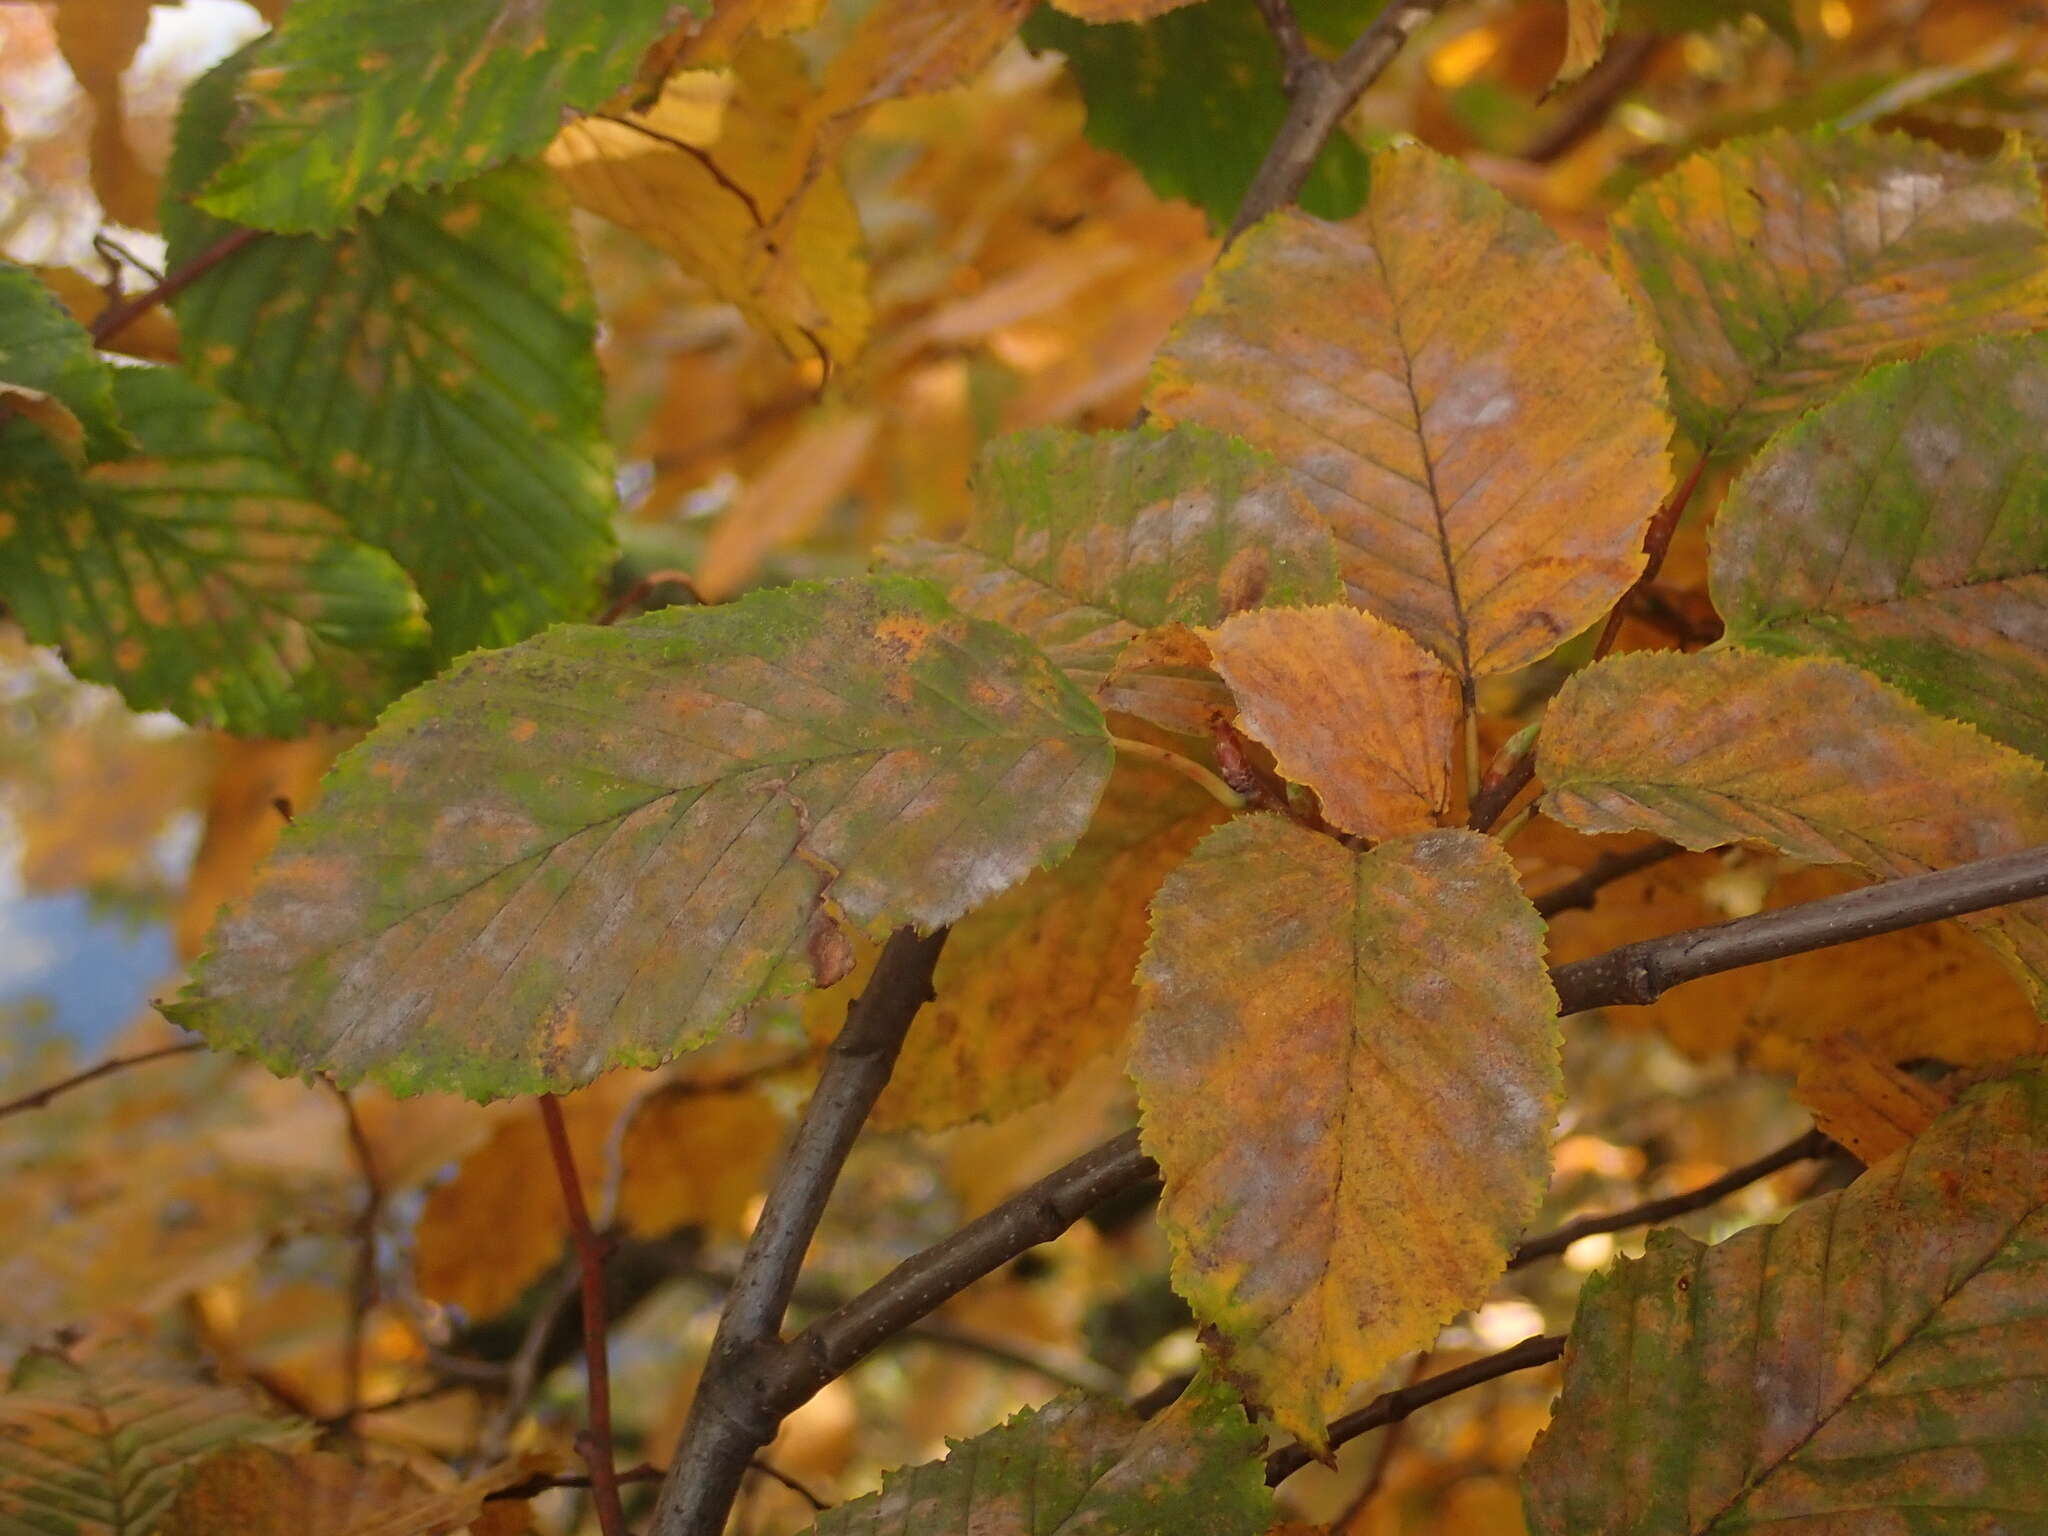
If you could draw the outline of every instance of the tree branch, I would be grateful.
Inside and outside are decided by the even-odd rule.
[[[777,1174],[741,1261],[655,1513],[652,1536],[719,1536],[750,1459],[772,1440],[786,1411],[764,1385],[763,1365],[791,1351],[778,1337],[804,1256],[851,1145],[887,1082],[910,1022],[932,995],[932,978],[948,930],[922,936],[905,927],[890,937],[866,988],[852,1005]]]
[[[370,1142],[359,1117],[351,1093],[328,1078],[323,1078],[339,1102],[348,1138],[364,1190],[364,1203],[356,1225],[356,1251],[348,1327],[345,1339],[345,1405],[340,1426],[351,1431],[362,1408],[366,1323],[377,1292],[376,1249],[378,1226],[386,1197]]]
[[[539,1105],[566,1212],[579,1269],[588,1392],[588,1429],[576,1442],[590,1472],[593,1502],[603,1536],[628,1536],[618,1485],[610,1412],[608,1364],[608,1329],[605,1313],[602,1246],[593,1231],[558,1100],[552,1095],[541,1095]]]
[[[176,1043],[129,1055],[111,1057],[91,1067],[0,1104],[0,1119],[46,1106],[57,1097],[69,1091],[128,1068],[176,1056],[194,1053],[206,1048],[203,1042],[194,1040]]]
[[[1280,54],[1283,84],[1290,96],[1299,91],[1304,74],[1324,67],[1308,46],[1290,0],[1256,0],[1257,8],[1275,42]]]
[[[1538,913],[1547,919],[1565,911],[1592,907],[1599,891],[1609,884],[1657,864],[1685,851],[1680,845],[1664,841],[1657,841],[1636,849],[1603,855],[1578,876],[1536,896],[1532,901]]]
[[[1052,1241],[1101,1202],[1159,1177],[1158,1165],[1144,1154],[1134,1129],[1104,1142],[898,1266],[878,1282],[760,1358],[753,1378],[770,1415],[786,1416],[896,1333],[919,1321],[967,1286],[1041,1243]],[[2048,845],[1724,923],[1634,943],[1551,971],[1564,1015],[1602,1007],[1646,1004],[1684,981],[2048,893]],[[1412,1389],[1427,1392],[1439,1377]]]
[[[1332,1450],[1372,1430],[1401,1421],[1420,1408],[1480,1384],[1525,1369],[1547,1364],[1561,1357],[1566,1340],[1563,1335],[1534,1336],[1500,1352],[1381,1395],[1365,1407],[1329,1423],[1329,1439]],[[1266,1483],[1275,1486],[1316,1459],[1307,1448],[1297,1443],[1273,1452],[1266,1461]]]
[[[1281,29],[1286,28],[1299,43],[1299,30],[1285,0],[1262,1],[1260,8],[1279,41],[1288,73],[1289,110],[1239,208],[1226,237],[1226,244],[1265,216],[1293,202],[1312,171],[1325,143],[1363,92],[1379,77],[1409,38],[1444,7],[1448,0],[1395,0],[1337,61],[1326,65],[1302,46],[1299,60],[1287,63],[1288,43]],[[1276,12],[1286,11],[1286,21],[1276,24]]]
[[[1646,1201],[1615,1212],[1585,1216],[1521,1243],[1509,1260],[1506,1268],[1514,1270],[1562,1252],[1581,1238],[1649,1225],[1716,1204],[1729,1195],[1799,1162],[1821,1158],[1836,1150],[1834,1141],[1817,1129],[1811,1129],[1790,1142],[1693,1190]]]

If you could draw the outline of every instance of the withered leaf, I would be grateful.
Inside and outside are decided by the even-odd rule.
[[[1021,638],[956,613],[925,583],[901,577],[775,588],[720,607],[668,610],[616,628],[563,626],[510,649],[474,655],[390,708],[370,736],[338,762],[320,807],[297,820],[245,904],[222,921],[177,1014],[220,1046],[252,1052],[282,1070],[376,1076],[402,1091],[445,1086],[480,1096],[569,1088],[613,1064],[650,1065],[711,1037],[753,1003],[812,986],[813,925],[821,909],[874,938],[901,924],[944,925],[1065,853],[1082,831],[1111,767],[1102,715]]]
[[[1165,884],[1153,904],[1153,935],[1140,970],[1141,1013],[1132,1056],[1145,1144],[1165,1176],[1160,1215],[1174,1246],[1173,1284],[1221,1341],[1222,1363],[1283,1426],[1315,1446],[1352,1393],[1405,1352],[1428,1345],[1443,1322],[1482,1299],[1547,1186],[1549,1140],[1562,1095],[1555,999],[1544,971],[1541,922],[1517,886],[1512,864],[1496,841],[1458,829],[1399,838],[1363,854],[1273,816],[1246,816],[1217,829]]]

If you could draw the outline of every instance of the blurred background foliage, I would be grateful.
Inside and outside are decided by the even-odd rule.
[[[758,583],[860,570],[882,537],[957,531],[978,446],[1020,426],[1127,424],[1155,350],[1215,254],[1213,228],[1263,150],[1278,68],[1248,0],[1209,0],[1143,25],[1092,27],[1045,12],[967,85],[883,104],[863,118],[793,237],[793,270],[749,268],[745,235],[605,206],[600,146],[566,132],[548,157],[581,201],[620,220],[580,224],[597,289],[624,504],[617,592],[664,572],[663,599],[715,601]],[[567,1450],[580,1392],[560,1211],[531,1109],[356,1093],[359,1147],[336,1094],[201,1053],[166,1058],[0,1120],[0,1357],[10,1359],[61,1322],[165,1337],[314,1419],[342,1412],[368,1154],[375,1177],[375,1303],[365,1315],[367,1434],[396,1457]],[[1362,102],[1309,194],[1321,212],[1357,205],[1364,147],[1404,133],[1455,155],[1569,236],[1598,246],[1605,216],[1634,185],[1694,150],[1765,127],[1873,123],[1983,153],[2017,133],[2048,146],[2048,5],[2025,0],[1631,0],[1607,57],[1578,83],[1553,90],[1567,24],[1564,0],[1471,0],[1450,6]],[[150,1009],[316,784],[342,739],[236,740],[137,715],[0,626],[0,1099],[102,1058],[174,1040]],[[836,998],[654,1074],[615,1073],[565,1102],[591,1196],[624,1236],[614,1271],[622,1461],[664,1459],[733,1261]],[[1195,1348],[1144,1199],[1106,1210],[973,1290],[792,1417],[769,1459],[838,1500],[1069,1383],[1134,1394],[1191,1365]],[[264,24],[240,0],[0,2],[0,252],[39,267],[84,317],[161,269],[156,196],[181,88]],[[1570,1032],[1570,1103],[1543,1225],[1700,1183],[1795,1133],[1805,1121],[1756,1039],[1817,995],[1792,973]],[[799,1309],[814,1311],[1130,1120],[1122,1075],[1100,1056],[1050,1100],[995,1124],[865,1137],[822,1230]],[[1514,1532],[1522,1520],[1513,1474],[1556,1389],[1553,1372],[1523,1372],[1360,1441],[1286,1485],[1290,1511],[1343,1533]],[[725,5],[804,26],[694,67],[662,97],[663,121],[766,185],[803,153],[795,101],[850,33],[862,0]],[[1555,931],[1565,956],[1784,900],[1771,860],[1738,853],[1645,871]],[[1627,1238],[1586,1238],[1557,1262],[1516,1272],[1441,1341],[1430,1370],[1569,1322],[1578,1281]],[[1664,624],[1712,633],[1696,524],[1666,566]],[[1799,1166],[1685,1222],[1704,1236],[1771,1214],[1816,1175]],[[1589,840],[1538,824],[1514,846],[1533,890],[1588,862]],[[740,1528],[768,1534],[808,1523],[804,1500],[764,1477],[746,1490]],[[1378,6],[1318,0],[1310,31],[1341,44]],[[567,1533],[588,1515],[566,1490],[535,1502],[533,1529]],[[160,310],[122,339],[138,356],[171,356],[176,336]],[[1932,931],[1929,977],[1984,988]],[[1486,702],[1507,717],[1538,680],[1507,678]]]

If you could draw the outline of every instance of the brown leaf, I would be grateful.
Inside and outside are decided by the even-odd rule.
[[[685,1226],[700,1226],[717,1236],[744,1236],[749,1208],[766,1184],[785,1135],[784,1119],[769,1099],[756,1088],[708,1088],[686,1081],[665,1086],[642,1100],[628,1120],[620,1152],[621,1174],[617,1214],[627,1228],[642,1235],[660,1236]]]
[[[1815,1041],[1806,1047],[1794,1094],[1813,1113],[1816,1126],[1868,1166],[1881,1162],[1925,1132],[1951,1103],[1947,1095],[1898,1068],[1850,1031]]]

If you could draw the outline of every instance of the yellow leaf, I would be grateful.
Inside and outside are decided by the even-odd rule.
[[[871,412],[823,415],[807,423],[754,477],[712,528],[694,581],[705,602],[718,602],[739,592],[758,572],[765,557],[813,532],[861,471],[877,432],[878,418]]]
[[[102,349],[161,363],[175,363],[179,358],[177,327],[168,307],[160,305],[133,319],[105,343]],[[89,327],[110,304],[110,296],[99,283],[70,268],[45,266],[36,268],[36,276],[49,288],[77,321]]]
[[[1642,569],[1642,531],[1670,485],[1663,386],[1649,337],[1599,264],[1449,159],[1413,146],[1374,155],[1370,199],[1357,219],[1336,225],[1290,211],[1257,226],[1225,255],[1161,355],[1148,402],[1163,420],[1195,420],[1242,437],[1280,458],[1333,528],[1351,600],[1421,640],[1466,682],[1536,660],[1607,611]]]
[[[1538,750],[1546,813],[1586,831],[1648,830],[1693,849],[1740,841],[1761,842],[1805,863],[1852,863],[1878,878],[1894,878],[2048,843],[2048,768],[1964,725],[1928,715],[1884,684],[1844,663],[1820,659],[1788,660],[1717,649],[1695,655],[1659,652],[1613,657],[1571,678],[1551,705]],[[2040,1005],[2048,986],[2048,898],[1961,919],[2000,948]]]
[[[429,1191],[415,1232],[416,1276],[420,1292],[434,1301],[461,1308],[473,1321],[496,1317],[516,1301],[562,1252],[569,1230],[558,1176],[538,1111],[529,1104],[460,1165],[453,1178]],[[586,1204],[594,1210],[605,1184],[607,1142],[620,1114],[646,1081],[639,1073],[622,1072],[607,1075],[587,1088],[561,1097],[560,1106]]]
[[[659,1236],[685,1226],[699,1226],[718,1236],[743,1236],[748,1208],[765,1187],[784,1136],[784,1119],[766,1097],[754,1088],[708,1088],[683,1081],[667,1085],[642,1101],[629,1119],[622,1144],[618,1216],[627,1228],[642,1235]]]
[[[1375,838],[1423,830],[1439,822],[1451,804],[1450,761],[1460,715],[1458,681],[1436,658],[1400,631],[1356,609],[1328,606],[1240,613],[1206,634],[1214,663],[1239,700],[1241,728],[1273,750],[1279,773],[1318,792],[1327,819],[1344,830]]]
[[[935,996],[913,1027],[874,1119],[878,1125],[938,1129],[972,1119],[1000,1119],[1057,1094],[1084,1064],[1123,1040],[1137,1009],[1133,975],[1147,936],[1146,906],[1167,874],[1221,817],[1221,808],[1174,773],[1142,761],[1120,759],[1089,829],[1066,861],[1041,871],[956,924],[935,976]]]
[[[1140,976],[1141,1012],[1132,1057],[1146,1149],[1159,1161],[1166,1186],[1159,1213],[1174,1246],[1173,1284],[1219,1340],[1225,1366],[1292,1433],[1320,1446],[1329,1419],[1394,1359],[1431,1341],[1442,1322],[1482,1300],[1548,1184],[1550,1135],[1562,1095],[1554,998],[1543,967],[1542,928],[1498,842],[1458,829],[1399,839],[1362,854],[1273,816],[1249,816],[1218,828],[1160,890]]]
[[[235,1446],[202,1462],[183,1486],[159,1529],[159,1536],[359,1536],[443,1536],[466,1527],[483,1513],[485,1495],[524,1476],[523,1468],[500,1469],[446,1489],[433,1489],[407,1468],[395,1463],[360,1464],[337,1454],[315,1451],[284,1452],[260,1446]]]
[[[869,329],[868,271],[857,214],[837,174],[820,171],[788,222],[778,222],[779,199],[807,164],[804,113],[814,94],[801,55],[789,42],[755,39],[739,48],[729,77],[696,70],[672,77],[651,109],[619,118],[584,116],[564,128],[544,155],[577,203],[646,239],[764,326],[796,356],[819,351],[836,364],[858,353]]]
[[[1566,52],[1557,76],[1558,84],[1566,83],[1583,77],[1601,58],[1618,19],[1620,0],[1567,0]]]
[[[67,0],[55,9],[56,39],[80,86],[92,101],[94,117],[90,140],[91,170],[94,190],[110,222],[151,230],[157,223],[158,178],[140,162],[127,137],[122,77],[147,34],[153,0]]]

